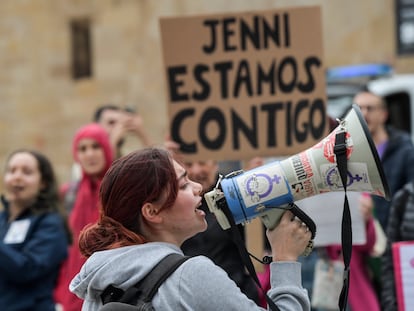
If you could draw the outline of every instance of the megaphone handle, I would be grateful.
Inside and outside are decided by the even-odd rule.
[[[316,233],[316,225],[312,219],[302,210],[295,204],[294,203],[290,203],[291,208],[289,210],[297,217],[303,222],[304,222],[311,232],[312,236],[311,239],[312,241],[315,237]]]
[[[299,218],[299,220],[306,224],[306,225],[309,229],[311,233],[311,238],[307,246],[302,254],[305,257],[309,255],[313,249],[314,244],[313,241],[314,237],[315,239],[316,231],[316,225],[312,219],[302,210],[295,204],[293,203],[289,203],[289,208],[285,209],[291,211],[295,216]],[[271,256],[264,256],[262,261],[263,262],[261,263],[268,264],[273,261],[272,260]]]
[[[291,207],[290,211],[303,222],[304,222],[309,229],[311,233],[311,238],[307,246],[302,254],[305,257],[309,255],[313,249],[314,244],[313,243],[313,239],[315,238],[316,232],[316,225],[312,219],[294,203],[290,203]]]

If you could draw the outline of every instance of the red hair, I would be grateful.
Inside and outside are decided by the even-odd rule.
[[[165,196],[164,208],[170,208],[175,201],[178,190],[178,184],[172,158],[166,150],[159,148],[148,148],[135,151],[115,161],[105,175],[101,183],[100,194],[101,213],[99,222],[87,227],[82,231],[79,240],[79,246],[82,254],[87,257],[91,256],[93,252],[125,246],[145,243],[146,239],[142,236],[140,226],[141,208],[145,203],[154,202]]]

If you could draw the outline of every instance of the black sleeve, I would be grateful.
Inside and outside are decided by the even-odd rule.
[[[406,186],[395,194],[394,198],[392,199],[389,216],[389,220],[386,231],[387,235],[387,246],[385,252],[382,257],[382,262],[381,266],[382,272],[382,280],[381,303],[384,311],[393,311],[397,309],[396,295],[395,290],[394,269],[393,265],[392,248],[393,243],[401,240],[400,229],[404,211],[409,201],[408,199],[410,193]]]

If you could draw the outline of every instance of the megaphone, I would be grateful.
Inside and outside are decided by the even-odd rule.
[[[338,170],[334,151],[336,135],[339,131],[345,131],[346,143],[347,173],[347,191],[367,192],[390,200],[390,193],[376,148],[369,133],[367,125],[358,106],[353,105],[351,110],[333,131],[320,142],[305,151],[281,161],[275,161],[247,171],[236,171],[220,177],[215,188],[204,195],[210,211],[214,213],[221,227],[226,230],[230,228],[230,223],[228,217],[232,217],[236,224],[244,224],[260,216],[263,223],[269,229],[276,227],[286,209],[290,209],[293,202],[323,193],[335,191],[345,191]],[[229,209],[231,216],[224,209]]]

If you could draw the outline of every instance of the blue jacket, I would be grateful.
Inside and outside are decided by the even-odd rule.
[[[394,196],[398,190],[400,190],[407,183],[414,179],[414,148],[411,138],[408,133],[392,128],[387,128],[389,139],[388,143],[381,158],[381,162],[391,195]],[[387,201],[381,197],[376,196],[372,196],[374,200],[374,212],[376,217],[379,221],[385,231],[387,227],[390,210],[390,201]]]
[[[6,207],[0,214],[0,309],[6,311],[29,310],[33,311],[40,310],[45,311],[54,310],[53,292],[60,264],[66,258],[68,241],[62,217],[56,213],[46,213],[35,215],[28,211],[11,223],[8,222],[8,212]]]

